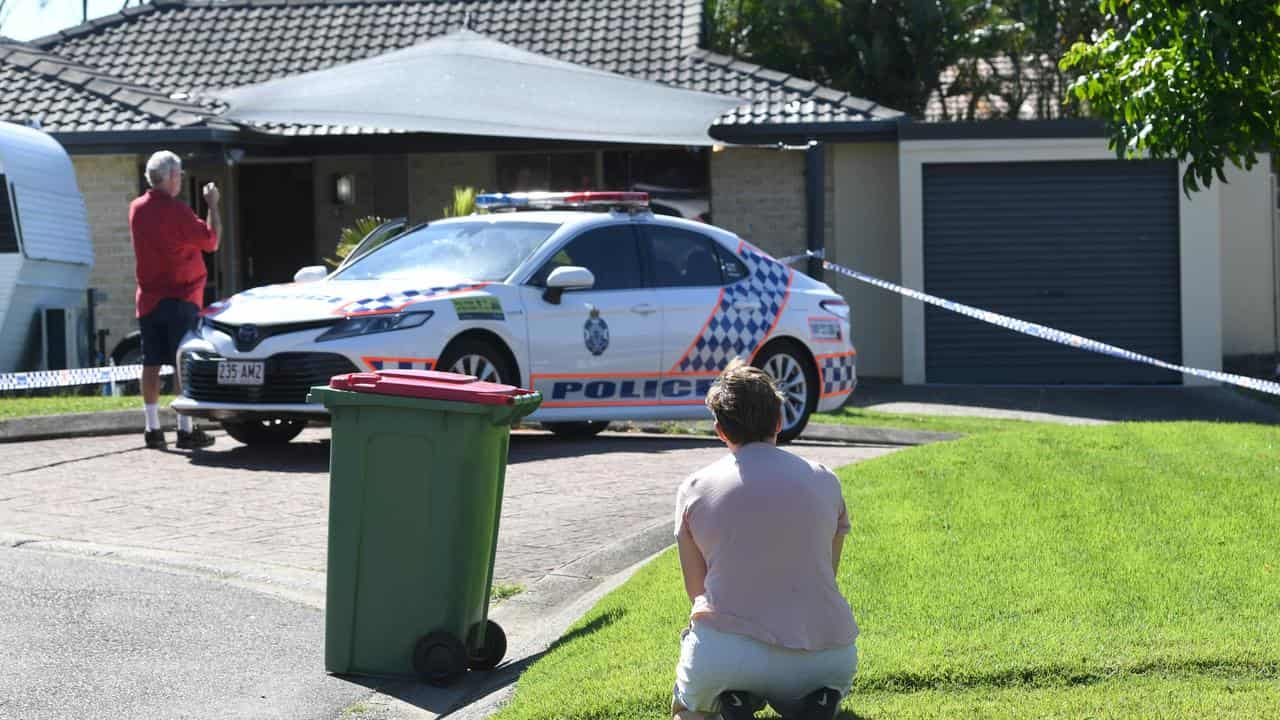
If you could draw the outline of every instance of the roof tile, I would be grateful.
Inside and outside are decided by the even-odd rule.
[[[149,5],[127,9],[102,21],[41,39],[37,47],[56,53],[63,67],[57,79],[40,77],[71,94],[90,92],[106,98],[111,112],[109,123],[171,121],[183,113],[181,125],[202,114],[202,108],[161,110],[175,92],[197,97],[203,91],[293,75],[402,48],[461,27],[467,15],[472,29],[518,47],[559,59],[688,88],[749,98],[754,101],[721,119],[726,124],[765,122],[840,122],[896,116],[894,112],[807,81],[696,47],[702,12],[700,0],[434,0],[157,0]],[[0,114],[21,107],[23,95],[7,84],[0,85]],[[162,54],[155,50],[157,36],[165,36],[174,51]],[[90,107],[78,112],[73,105],[67,112],[70,123],[90,115]],[[307,132],[342,133],[343,128],[326,128]],[[0,71],[14,63],[0,57]],[[292,132],[286,127],[273,125],[272,132]],[[132,93],[120,94],[130,82]],[[52,90],[42,85],[41,96]]]

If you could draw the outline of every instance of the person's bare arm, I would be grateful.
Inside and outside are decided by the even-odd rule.
[[[846,537],[846,533],[837,531],[832,540],[832,557],[831,561],[834,575],[838,576],[838,570],[842,552],[843,545]]]
[[[678,535],[678,550],[686,592],[691,602],[698,596],[704,593],[705,582],[707,571],[706,560],[697,546],[687,526]]]
[[[218,248],[222,232],[222,226],[219,209],[220,199],[220,193],[214,183],[208,183],[203,190],[203,194],[207,207],[206,222],[213,231],[212,246],[204,248],[206,252],[215,252]]]

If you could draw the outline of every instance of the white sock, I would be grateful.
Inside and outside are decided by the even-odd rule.
[[[188,433],[192,432],[193,426],[192,419],[190,416],[178,415],[177,421],[178,429],[180,432]]]
[[[159,412],[158,403],[144,403],[144,409],[146,420],[146,429],[148,432],[161,429],[159,417]]]

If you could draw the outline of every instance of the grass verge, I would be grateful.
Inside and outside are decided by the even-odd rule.
[[[888,413],[852,407],[846,407],[831,413],[816,413],[811,416],[811,423],[838,424],[893,429],[902,429],[949,433],[973,434],[1013,430],[1023,430],[1046,424],[1041,422],[968,416],[921,415]]]
[[[141,409],[141,398],[137,396],[122,396],[118,397],[100,396],[69,396],[0,398],[0,420],[31,416]],[[174,396],[161,396],[159,405],[164,408],[173,400]]]
[[[855,530],[846,546],[839,582],[862,627],[859,675],[841,713],[844,718],[1280,717],[1280,499],[1280,429],[1262,426],[1198,423],[1035,426],[1025,432],[981,434],[954,442],[917,448],[839,470]],[[523,676],[500,720],[567,718],[665,718],[687,603],[682,593],[677,558],[669,551],[599,603]]]

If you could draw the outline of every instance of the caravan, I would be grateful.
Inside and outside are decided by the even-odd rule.
[[[73,164],[63,147],[47,134],[31,128],[0,122],[0,372],[84,367],[90,359],[90,321],[87,304],[87,288],[94,257],[85,203],[78,187]]]

